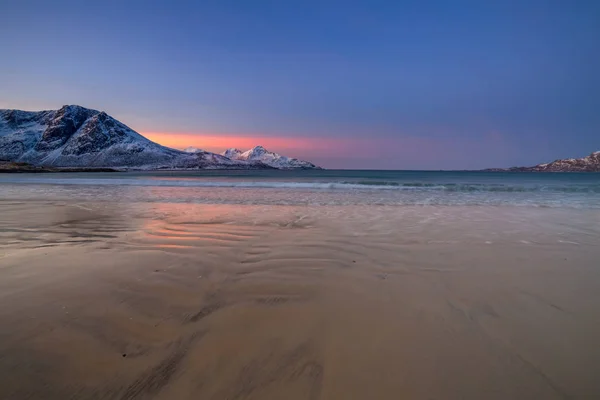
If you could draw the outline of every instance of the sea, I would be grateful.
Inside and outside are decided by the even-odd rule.
[[[190,203],[209,204],[291,205],[375,205],[502,206],[600,209],[600,173],[542,173],[510,172],[345,170],[298,170],[284,171],[262,170],[202,170],[198,171],[159,171],[100,173],[72,173],[0,174],[0,197],[5,199],[36,198],[125,201]]]

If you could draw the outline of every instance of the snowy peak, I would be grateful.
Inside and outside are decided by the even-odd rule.
[[[279,156],[280,157],[278,154],[267,151],[264,147],[259,145],[243,153],[243,156],[247,158],[259,158],[264,156],[268,154],[270,156],[275,157]]]
[[[233,160],[238,160],[242,153],[242,151],[236,148],[230,148],[223,152],[222,155]]]
[[[549,164],[551,168],[554,167],[562,168],[569,171],[600,172],[600,151],[596,151],[585,157],[577,159],[563,160],[558,160],[554,162]]]
[[[58,110],[48,124],[39,141],[34,148],[38,152],[46,152],[61,149],[60,154],[64,156],[77,156],[100,152],[116,144],[135,143],[146,145],[152,143],[123,124],[103,112],[74,105],[67,105]]]
[[[233,160],[240,160],[252,162],[259,162],[278,169],[320,169],[317,166],[309,162],[296,159],[280,155],[269,151],[262,146],[257,146],[247,151],[242,153],[239,149],[231,148],[221,154]]]
[[[212,153],[193,147],[181,151],[163,146],[149,140],[104,112],[75,105],[66,105],[57,110],[40,111],[34,112],[18,110],[0,110],[0,159],[12,162],[23,162],[38,166],[61,167],[102,167],[148,169],[263,169],[316,168],[313,164],[278,155],[258,146],[244,153],[237,149],[230,149],[221,155]]]
[[[279,154],[267,151],[264,147],[260,146],[255,146],[255,147],[242,153],[240,157],[246,160],[268,160],[281,157]]]
[[[45,123],[54,115],[55,111],[46,111],[32,112],[17,110],[0,110],[0,135],[10,129],[16,129],[25,125],[30,125],[34,124]],[[2,131],[2,121],[4,121],[5,129]]]
[[[500,171],[527,172],[600,172],[600,151],[596,151],[585,157],[574,159],[573,158],[567,159],[560,159],[547,163],[540,164],[530,167],[514,167],[507,169],[503,169]]]
[[[150,141],[103,112],[75,105],[66,105],[55,111],[32,112],[13,110],[0,111],[0,157],[14,161],[27,162],[35,165],[79,167],[137,166],[145,163],[150,159],[154,160],[157,153],[172,156],[176,150],[167,149]]]
[[[561,159],[548,163],[535,166],[529,168],[530,170],[544,172],[600,172],[600,151],[596,151],[585,157],[574,159]]]
[[[190,146],[182,150],[187,153],[203,153],[203,150],[200,149],[196,147]]]
[[[67,167],[109,167],[147,169],[245,169],[268,168],[264,165],[256,165],[241,161],[234,161],[223,156],[203,151],[188,153],[162,146],[144,137],[104,112],[73,105],[66,105],[57,110],[34,112],[15,110],[0,110],[0,159],[15,162],[24,162],[38,166]]]
[[[98,111],[88,109],[78,106],[64,106],[57,111],[49,122],[48,126],[43,133],[41,140],[36,146],[36,151],[48,151],[53,150],[61,146],[82,126],[85,121],[93,115],[98,113]]]

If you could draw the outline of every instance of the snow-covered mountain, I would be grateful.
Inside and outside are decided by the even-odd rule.
[[[222,153],[222,155],[232,160],[255,162],[260,162],[278,169],[318,169],[320,168],[310,162],[284,156],[278,154],[267,150],[261,146],[257,146],[245,152],[243,152],[234,148],[229,149]]]
[[[233,159],[238,159],[243,153],[242,151],[236,148],[232,148],[228,149],[220,154],[228,158]]]
[[[596,151],[585,157],[574,159],[561,159],[548,163],[540,164],[530,167],[514,167],[507,169],[491,169],[495,171],[532,172],[600,172],[600,151]]]
[[[556,160],[550,163],[537,165],[534,168],[539,171],[572,172],[600,172],[600,151],[596,151],[585,157],[574,159],[562,159]]]
[[[274,168],[262,162],[253,160],[233,159],[198,149],[182,151],[162,146],[144,137],[105,113],[75,105],[69,105],[57,110],[33,112],[17,110],[0,110],[0,160],[29,163],[34,165],[60,167],[105,167],[149,169],[267,169]]]

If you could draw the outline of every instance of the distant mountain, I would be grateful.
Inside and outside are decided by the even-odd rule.
[[[232,160],[255,162],[259,162],[278,169],[319,169],[321,168],[307,161],[304,161],[280,155],[276,153],[267,150],[261,146],[257,146],[245,152],[234,148],[229,149],[222,153],[222,155]]]
[[[230,148],[220,154],[228,158],[232,159],[236,159],[240,157],[243,153],[242,151],[236,148]]]
[[[147,169],[269,169],[274,168],[259,161],[233,160],[218,154],[203,151],[199,149],[184,151],[168,148],[151,141],[105,113],[75,105],[69,105],[57,110],[33,112],[17,110],[0,110],[0,160],[27,163],[37,166],[56,167],[105,167]]]
[[[514,167],[506,169],[489,169],[486,171],[498,171],[521,172],[600,172],[600,151],[597,151],[585,157],[576,159],[561,159],[548,163],[540,164],[530,167]]]

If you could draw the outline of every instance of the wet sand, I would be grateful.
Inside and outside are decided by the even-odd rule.
[[[0,399],[557,399],[600,399],[600,240],[600,216],[597,211],[488,207],[358,207],[219,206],[186,204],[0,200]]]

